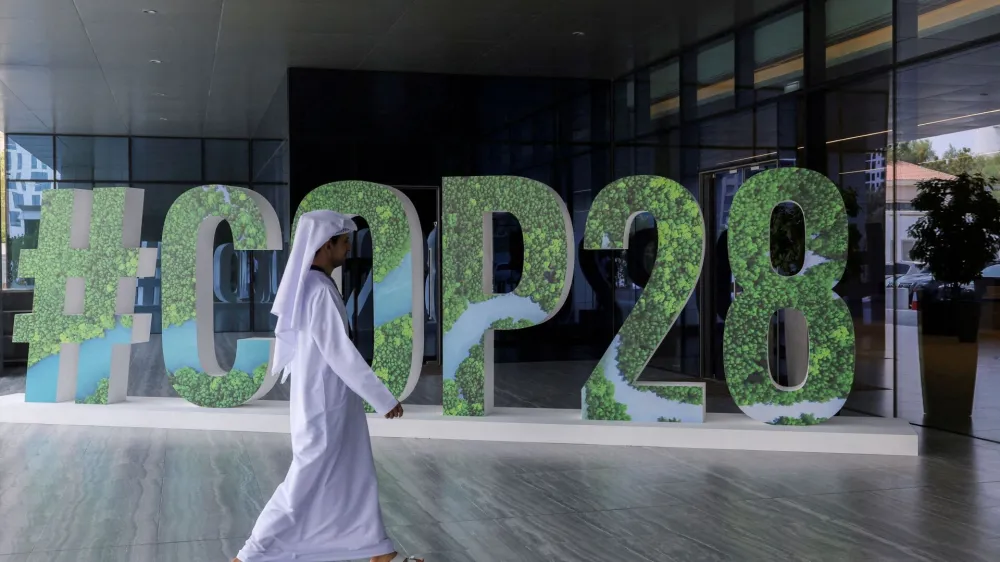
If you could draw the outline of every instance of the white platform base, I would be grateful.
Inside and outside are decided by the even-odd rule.
[[[481,418],[456,418],[443,416],[441,406],[410,406],[402,420],[388,420],[374,415],[369,417],[369,428],[373,437],[657,447],[917,456],[918,437],[907,421],[896,419],[852,417],[837,417],[819,426],[807,427],[766,425],[739,414],[708,414],[704,424],[596,422],[581,420],[580,410],[497,408],[493,415]],[[127,402],[105,406],[64,403],[47,404],[25,403],[23,393],[0,397],[0,422],[62,425],[289,433],[288,401],[262,401],[235,409],[209,409],[196,407],[179,398],[129,398]]]

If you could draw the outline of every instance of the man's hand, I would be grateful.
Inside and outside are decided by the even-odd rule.
[[[403,408],[401,403],[397,403],[397,405],[389,412],[385,416],[386,419],[394,419],[403,417]]]

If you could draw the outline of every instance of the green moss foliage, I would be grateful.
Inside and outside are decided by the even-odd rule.
[[[411,353],[413,342],[412,314],[408,314],[375,328],[374,333],[374,347],[375,351],[371,366],[376,375],[397,398],[402,395],[407,383],[411,367]],[[365,407],[367,413],[374,413],[374,408],[366,402]]]
[[[235,251],[267,250],[267,239],[264,221],[260,210],[247,189],[217,185],[209,185],[191,189],[181,195],[169,209],[164,224],[161,253],[162,327],[164,331],[192,320],[196,317],[196,260],[199,231],[207,220],[220,219],[228,224],[232,232]],[[191,403],[202,407],[223,408],[240,406],[254,395],[262,382],[266,369],[266,364],[255,371],[254,375],[234,370],[223,376],[211,376],[190,364],[169,374],[169,380],[177,393]]]
[[[455,380],[444,380],[443,401],[445,415],[456,416],[485,416],[485,403],[484,399],[485,385],[485,361],[484,352],[485,332],[478,343],[470,349],[468,357],[461,362],[456,372]],[[525,320],[517,321],[511,318],[506,318],[495,322],[489,327],[497,330],[510,330],[527,328],[534,324],[530,321]]]
[[[223,376],[211,376],[191,368],[183,368],[178,370],[169,377],[170,383],[178,394],[193,404],[204,407],[219,408],[231,408],[243,405],[255,394],[262,384],[267,373],[267,363],[256,367],[252,375],[238,370],[232,370]]]
[[[312,190],[303,200],[298,207],[293,224],[293,234],[300,215],[317,210],[328,210],[351,216],[360,216],[368,223],[372,238],[373,249],[372,266],[375,284],[381,282],[388,274],[399,266],[406,255],[411,251],[410,230],[403,202],[389,186],[363,181],[343,181],[324,185]]]
[[[704,390],[699,386],[653,386],[648,388],[658,396],[663,399],[684,404],[702,405],[704,401]]]
[[[164,330],[172,326],[179,326],[195,318],[196,249],[199,231],[203,222],[212,219],[222,219],[228,224],[232,232],[234,249],[238,251],[266,250],[266,233],[262,214],[245,188],[210,185],[191,189],[180,196],[170,208],[165,219],[162,236],[161,263],[165,265],[161,270],[162,310],[162,326]]]
[[[399,267],[407,254],[411,253],[411,231],[406,212],[404,196],[383,185],[360,181],[345,181],[323,185],[313,190],[305,197],[297,210],[293,225],[293,233],[300,217],[305,213],[317,210],[328,210],[351,216],[361,216],[368,224],[372,239],[372,273],[374,277],[374,306],[379,307],[379,294],[385,287],[379,287],[388,274]],[[375,328],[372,368],[396,398],[402,395],[410,374],[413,349],[413,317],[412,312]],[[365,404],[366,412],[375,412],[369,404]]]
[[[849,309],[832,290],[845,270],[848,245],[848,219],[843,198],[834,184],[821,174],[803,169],[787,168],[768,171],[753,177],[737,192],[730,212],[729,255],[733,275],[743,290],[729,310],[725,325],[723,352],[728,388],[740,407],[758,404],[792,405],[804,402],[821,403],[836,399],[846,399],[851,389],[854,371],[854,331]],[[809,371],[805,386],[796,391],[784,391],[773,385],[768,368],[767,334],[771,317],[778,309],[797,309],[806,316],[809,334]],[[805,217],[805,241],[806,265],[798,275],[784,278],[773,270],[769,253],[772,208],[786,201],[797,203]],[[810,415],[795,419],[822,422]]]
[[[15,283],[24,284],[26,280],[19,272],[20,255],[22,250],[38,248],[38,234],[37,229],[28,229],[24,235],[10,238],[8,241],[7,252],[7,264],[8,280]]]
[[[70,248],[70,231],[76,190],[51,190],[44,193],[37,248],[23,250],[20,256],[19,277],[35,279],[33,312],[15,318],[14,341],[29,344],[28,367],[49,356],[58,354],[63,343],[79,343],[101,337],[116,326],[116,301],[119,278],[137,276],[139,249],[125,248],[122,241],[126,188],[103,188],[94,190],[88,250]],[[85,300],[83,315],[64,315],[66,280],[71,277],[85,278]],[[131,327],[132,316],[121,316],[123,326]]]
[[[632,421],[627,411],[627,405],[615,401],[615,390],[613,384],[605,375],[602,361],[596,368],[585,384],[584,393],[585,415],[586,419],[612,421]]]
[[[605,187],[594,201],[585,227],[584,249],[624,250],[628,219],[638,213],[647,212],[655,218],[657,231],[657,252],[654,269],[642,295],[619,331],[620,343],[615,351],[614,343],[607,353],[617,353],[615,358],[620,374],[630,386],[644,392],[652,392],[666,400],[690,404],[701,404],[704,398],[702,387],[648,386],[637,384],[640,375],[687,302],[700,276],[704,250],[704,223],[698,203],[683,186],[665,178],[653,176],[634,176],[621,179]],[[622,408],[627,411],[629,405],[614,402],[614,389],[607,377],[612,375],[604,372],[602,359],[601,365],[595,370],[585,389],[588,419],[625,420]]]
[[[484,261],[483,232],[484,214],[504,212],[513,214],[520,224],[524,242],[524,261],[521,281],[513,294],[533,299],[547,313],[554,312],[567,282],[568,248],[563,234],[567,230],[563,203],[557,194],[540,182],[524,178],[504,176],[444,178],[442,199],[442,267],[443,333],[447,333],[471,303],[483,302],[495,297],[484,293],[481,282]]]
[[[458,385],[456,379],[445,379],[443,382],[443,410],[445,415],[460,416],[467,416],[468,408],[467,403],[462,400],[459,394]]]
[[[108,404],[109,378],[103,378],[98,383],[98,385],[94,393],[83,399],[79,399],[75,402],[79,404],[100,405],[104,405]]]
[[[808,413],[804,413],[796,418],[783,416],[775,419],[770,423],[773,425],[801,426],[807,426],[816,425],[825,422],[829,418],[820,418]]]

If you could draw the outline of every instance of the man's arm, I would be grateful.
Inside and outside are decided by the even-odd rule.
[[[371,405],[380,414],[385,415],[393,411],[398,404],[397,400],[374,373],[349,338],[333,300],[335,297],[330,289],[324,287],[319,290],[316,298],[312,299],[312,309],[310,313],[310,335],[319,347],[322,355],[334,372],[338,376],[357,394]]]

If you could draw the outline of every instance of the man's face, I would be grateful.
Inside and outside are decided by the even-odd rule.
[[[343,266],[349,255],[351,249],[350,238],[349,234],[345,233],[332,239],[329,244],[330,259],[334,268]]]

